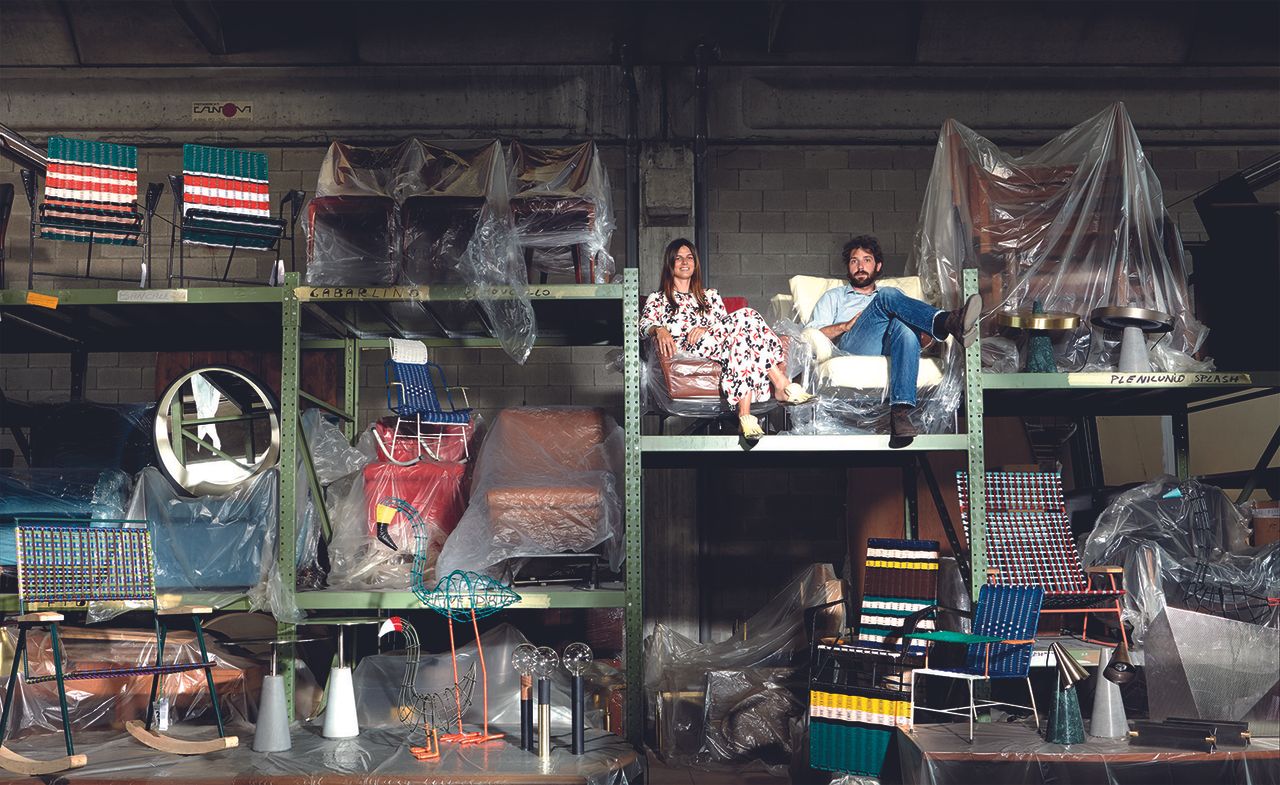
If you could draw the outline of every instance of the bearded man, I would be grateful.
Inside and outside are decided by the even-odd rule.
[[[849,285],[828,290],[817,302],[807,327],[818,329],[843,352],[858,355],[887,356],[889,360],[890,429],[895,446],[903,446],[919,433],[909,417],[917,402],[916,393],[922,334],[941,341],[952,335],[966,348],[974,341],[982,304],[979,295],[972,295],[960,309],[944,311],[908,296],[895,287],[877,287],[876,282],[882,271],[884,256],[876,237],[862,234],[843,245],[841,260],[846,264]]]

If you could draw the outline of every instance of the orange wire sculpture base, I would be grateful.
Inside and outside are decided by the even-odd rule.
[[[437,730],[433,727],[428,730],[424,725],[424,732],[426,736],[425,746],[420,747],[410,746],[410,752],[418,761],[434,761],[440,759],[440,754],[439,745],[440,741]]]

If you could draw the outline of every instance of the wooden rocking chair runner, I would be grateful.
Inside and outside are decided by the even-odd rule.
[[[1088,637],[1089,613],[1114,614],[1123,641],[1127,646],[1127,635],[1123,623],[1121,602],[1125,592],[1117,582],[1123,568],[1116,566],[1099,566],[1084,568],[1072,537],[1059,474],[1055,472],[987,472],[986,479],[988,582],[995,585],[1040,586],[1046,590],[1041,614],[1085,614],[1082,637],[1085,641],[1107,645],[1116,644]],[[967,474],[962,471],[956,473],[961,513],[967,535],[968,529]],[[1095,578],[1107,578],[1105,586],[1095,586]]]
[[[141,742],[160,751],[181,754],[201,754],[237,746],[238,737],[226,735],[211,669],[215,665],[207,653],[200,616],[212,612],[212,608],[197,606],[157,609],[150,531],[145,526],[133,529],[128,522],[95,522],[91,524],[19,525],[16,529],[20,614],[8,621],[18,624],[18,637],[0,719],[0,767],[22,774],[45,774],[86,765],[87,757],[74,752],[65,681],[153,675],[145,723],[135,720],[126,723],[126,730]],[[157,643],[156,663],[149,666],[64,671],[58,625],[65,617],[55,609],[81,609],[93,602],[149,602],[153,611]],[[36,683],[56,680],[67,755],[63,758],[46,761],[32,760],[3,746],[21,663],[25,682]],[[161,675],[204,669],[220,737],[205,741],[190,741],[171,738],[151,729],[153,712]],[[201,653],[201,661],[193,663],[163,663],[167,627],[162,616],[190,614]],[[52,637],[53,675],[31,675],[27,668],[27,630],[34,626],[47,626]]]

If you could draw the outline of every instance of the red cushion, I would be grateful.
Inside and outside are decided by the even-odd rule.
[[[744,297],[722,297],[726,308],[727,312],[731,313],[748,307],[748,300]]]

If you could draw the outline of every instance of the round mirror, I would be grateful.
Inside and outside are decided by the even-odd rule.
[[[275,466],[279,458],[281,436],[279,410],[274,396],[264,384],[243,370],[226,366],[210,366],[186,372],[166,388],[158,404],[154,430],[155,447],[160,468],[175,485],[193,495],[216,495],[229,493],[242,483]]]

